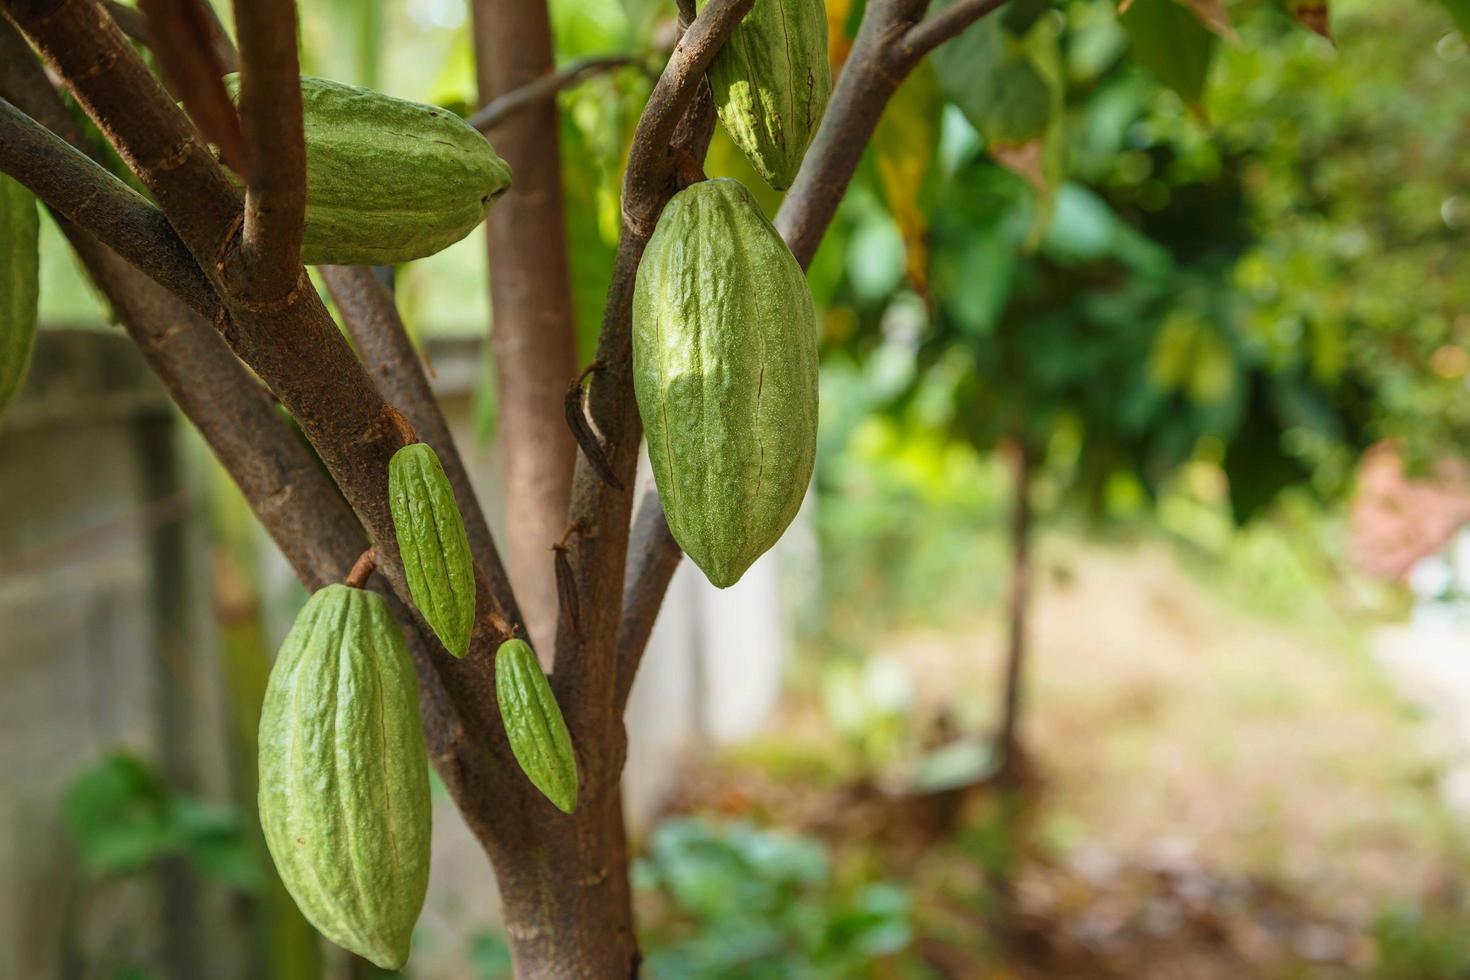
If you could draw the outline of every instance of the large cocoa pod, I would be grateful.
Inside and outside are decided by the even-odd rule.
[[[304,264],[390,265],[430,255],[465,237],[483,220],[491,204],[510,187],[511,170],[481,134],[449,110],[305,75],[301,78],[307,169],[307,203],[302,255]],[[238,76],[227,78],[233,92],[238,90]]]
[[[270,676],[262,710],[259,738],[259,811],[266,842],[284,884],[307,919],[328,939],[386,969],[400,969],[408,958],[410,937],[426,893],[430,852],[430,805],[425,751],[415,677],[402,634],[383,599],[375,593],[332,584],[316,592],[305,605],[280,650]]]
[[[823,0],[759,0],[716,55],[707,73],[720,122],[763,179],[778,191],[790,186],[820,121],[829,96],[828,25]]]
[[[747,190],[735,180],[718,179],[697,183],[675,195],[664,210],[638,267],[633,304],[633,350],[635,391],[659,493],[673,536],[714,585],[727,588],[780,537],[800,507],[814,465],[817,416],[817,331],[814,305],[800,266]]]
[[[35,199],[21,184],[0,173],[0,413],[5,409],[18,391],[28,370],[36,336],[38,301],[38,214]]]
[[[474,565],[462,519],[451,486],[433,449],[423,442],[400,448],[390,460],[389,477],[390,506],[405,574],[413,601],[449,653],[462,658],[468,650],[474,621],[476,597]]]
[[[533,650],[523,640],[511,639],[503,643],[497,651],[495,667],[497,699],[510,746],[523,771],[534,785],[556,806],[567,814],[573,812],[577,803],[578,775],[572,742],[561,711]]]

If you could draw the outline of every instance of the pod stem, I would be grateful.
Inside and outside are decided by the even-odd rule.
[[[398,435],[403,446],[412,445],[421,441],[414,427],[404,415],[391,405],[386,405],[382,413]]]
[[[708,179],[703,167],[702,161],[693,154],[681,147],[675,146],[669,149],[670,163],[680,189]]]
[[[345,579],[345,584],[352,588],[364,588],[368,579],[376,569],[377,563],[376,547],[369,547],[357,559]]]

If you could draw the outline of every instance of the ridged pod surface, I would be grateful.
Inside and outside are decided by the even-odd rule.
[[[405,574],[413,601],[447,650],[457,657],[463,657],[468,649],[474,622],[476,594],[473,562],[463,521],[450,484],[435,452],[428,444],[416,443],[399,449],[390,461],[389,476],[390,506]]]
[[[674,538],[714,585],[723,588],[737,582],[751,563],[777,541],[800,507],[814,465],[817,417],[817,329],[814,305],[802,269],[747,190],[735,180],[700,181],[675,195],[663,212],[638,268],[633,303],[633,352],[635,392],[659,494]]]
[[[383,598],[372,592],[332,584],[314,593],[302,610],[280,650],[270,676],[262,710],[259,739],[259,810],[265,838],[281,879],[306,918],[328,939],[384,968],[397,970],[408,960],[410,936],[426,895],[430,853],[430,801],[416,680],[402,635]]]
[[[33,195],[20,184],[4,174],[0,174],[0,412],[6,408],[19,390],[28,370],[35,342],[38,310],[38,249],[39,231],[37,206]]]
[[[390,265],[430,255],[467,236],[484,218],[494,200],[510,188],[511,170],[482,135],[458,116],[443,108],[394,98],[378,92],[305,75],[301,78],[307,170],[307,203],[302,254],[304,264]],[[238,92],[238,76],[228,76],[231,93]]]
[[[523,771],[534,785],[559,809],[569,814],[575,809],[578,790],[578,775],[572,742],[560,709],[532,648],[522,640],[512,639],[503,643],[497,651],[495,667],[497,699],[510,746]]]
[[[759,0],[717,54],[707,73],[719,118],[730,136],[768,185],[779,191],[790,186],[820,121],[829,96],[830,78],[826,8],[822,0]]]

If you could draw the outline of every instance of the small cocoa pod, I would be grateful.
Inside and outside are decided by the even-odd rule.
[[[456,657],[463,657],[468,650],[475,617],[476,593],[474,562],[453,490],[433,449],[422,442],[400,448],[390,460],[389,475],[390,506],[402,562],[413,602],[448,651]]]
[[[748,191],[735,180],[717,179],[695,183],[673,197],[661,216],[638,267],[633,302],[633,351],[635,394],[644,425],[653,472],[671,533],[714,585],[727,588],[780,537],[799,509],[812,473],[815,456],[817,412],[817,331],[814,305],[802,269]]]
[[[818,127],[829,96],[830,78],[826,8],[822,0],[758,0],[716,55],[707,73],[717,113],[724,128],[761,176],[773,189],[784,190],[793,182],[807,148]]]
[[[572,742],[560,709],[532,648],[521,639],[509,639],[497,651],[495,667],[497,699],[511,749],[526,776],[560,810],[569,814],[575,809],[578,790],[578,775]]]
[[[29,367],[36,335],[38,310],[39,236],[38,213],[34,196],[19,183],[6,175],[0,173],[0,413],[5,409],[20,389]]]
[[[315,77],[301,77],[306,157],[306,212],[302,252],[303,264],[390,265],[428,256],[467,236],[484,218],[491,204],[511,186],[511,169],[477,130],[445,108],[396,99],[381,93]],[[238,75],[226,78],[233,94],[238,92]]]
[[[425,746],[420,720],[416,680],[402,634],[383,599],[375,593],[333,584],[318,591],[307,601],[276,657],[262,707],[259,738],[259,810],[265,839],[283,883],[306,918],[328,939],[386,969],[400,969],[408,958],[410,937],[426,893],[430,853],[430,805]]]

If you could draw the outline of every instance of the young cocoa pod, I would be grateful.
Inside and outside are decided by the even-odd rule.
[[[696,183],[675,195],[664,210],[638,267],[633,303],[633,351],[635,394],[645,429],[653,472],[671,533],[714,585],[727,588],[782,535],[800,507],[814,465],[817,415],[817,328],[813,303],[802,269],[748,191],[735,180],[719,179]]]
[[[716,55],[707,73],[720,122],[763,179],[774,189],[783,190],[791,184],[820,121],[829,96],[828,25],[823,0],[758,0]]]
[[[411,933],[425,897],[430,859],[430,801],[416,680],[404,639],[383,598],[372,592],[332,584],[316,592],[305,605],[278,653],[266,690],[259,732],[259,811],[265,839],[283,883],[307,919],[328,939],[384,968],[399,969],[407,961]]]
[[[399,449],[389,461],[389,502],[405,575],[414,603],[450,654],[462,658],[468,650],[475,616],[476,590],[473,561],[465,529],[452,488],[433,449],[425,443],[416,443]]]
[[[37,205],[31,193],[8,176],[0,173],[0,413],[8,406],[23,382],[31,360],[37,328],[39,232]]]
[[[532,783],[559,809],[569,814],[575,809],[578,790],[578,775],[572,742],[560,709],[532,648],[521,639],[509,639],[497,651],[495,667],[497,699],[510,746],[520,766]]]
[[[306,216],[301,256],[304,264],[391,265],[430,255],[465,237],[483,220],[491,204],[510,187],[511,170],[481,134],[449,110],[305,75],[301,78],[306,156]],[[238,92],[238,76],[226,78],[233,94]]]

